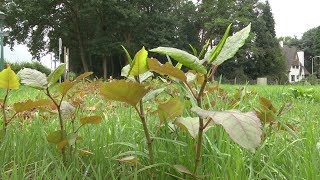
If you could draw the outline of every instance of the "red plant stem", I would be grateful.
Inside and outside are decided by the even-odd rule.
[[[198,138],[196,146],[196,154],[194,170],[194,174],[196,174],[198,167],[200,163],[201,155],[202,144],[203,138],[203,132],[205,128],[209,123],[210,121],[204,125],[204,123],[203,118],[199,117],[199,127]],[[202,107],[202,99],[204,92],[204,90],[207,84],[208,80],[212,78],[214,75],[217,69],[218,65],[215,65],[212,70],[211,74],[209,76],[205,76],[204,82],[202,84],[201,88],[197,97],[197,104],[201,109]]]
[[[138,113],[142,123],[145,135],[147,141],[147,145],[149,154],[149,159],[150,165],[154,164],[154,157],[152,145],[152,141],[150,135],[147,125],[145,116],[143,106],[142,99],[139,103],[140,107],[140,112],[136,106],[135,107],[135,108]]]
[[[3,119],[3,129],[5,135],[6,132],[7,122],[6,111],[5,113],[7,99],[10,91],[10,89],[7,89],[5,97],[3,103],[2,107]]]

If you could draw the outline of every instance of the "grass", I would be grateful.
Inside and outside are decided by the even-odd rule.
[[[81,141],[77,142],[77,149],[91,151],[92,155],[83,155],[79,154],[69,157],[68,162],[63,166],[60,153],[54,145],[47,142],[46,138],[47,134],[58,129],[58,124],[56,116],[52,116],[48,119],[36,111],[31,121],[25,121],[20,117],[10,125],[4,141],[0,146],[0,173],[1,179],[150,179],[151,175],[149,169],[153,169],[155,179],[184,179],[189,177],[177,172],[172,165],[180,164],[192,170],[194,162],[195,146],[194,140],[185,132],[181,130],[174,132],[167,128],[162,128],[154,141],[155,160],[156,164],[148,167],[147,150],[142,125],[134,109],[122,103],[105,102],[97,95],[87,96],[85,102],[86,106],[97,106],[97,111],[90,111],[84,110],[80,111],[80,117],[86,114],[101,115],[105,118],[100,125],[89,125],[80,130]],[[256,91],[257,95],[253,95],[247,99],[243,99],[241,104],[237,108],[243,111],[248,111],[258,106],[258,94],[271,100],[278,109],[285,101],[292,101],[294,105],[290,111],[278,119],[282,122],[294,124],[297,128],[296,135],[286,131],[276,132],[267,137],[254,153],[248,152],[231,141],[228,136],[221,127],[214,127],[205,133],[203,145],[203,158],[198,172],[202,172],[202,177],[206,179],[318,179],[320,175],[320,149],[315,148],[320,139],[320,105],[320,98],[315,94],[313,99],[307,98],[293,98],[283,94],[289,91],[290,86],[246,86],[247,91]],[[13,91],[10,97],[9,105],[28,97],[35,98],[43,95],[37,91],[23,86],[20,90]],[[155,110],[157,106],[148,102],[145,106],[149,111],[147,119],[151,134],[155,133],[159,120],[151,112]],[[117,160],[130,155],[136,156],[140,160],[140,165],[132,165],[120,162]],[[232,95],[239,86],[223,85],[221,86]],[[214,109],[227,109],[224,100],[218,100]],[[316,92],[320,92],[320,86],[303,86],[302,88],[314,88]],[[0,90],[0,97],[3,97],[4,92]]]

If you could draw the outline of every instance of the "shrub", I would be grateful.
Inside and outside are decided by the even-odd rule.
[[[25,68],[29,68],[34,69],[43,73],[47,75],[49,75],[51,72],[51,70],[43,65],[39,62],[37,61],[34,61],[30,62],[11,63],[13,64],[10,63],[11,69],[16,73],[18,73],[21,69]]]

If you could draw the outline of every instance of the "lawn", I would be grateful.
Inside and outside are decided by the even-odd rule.
[[[8,128],[7,134],[0,146],[0,171],[1,179],[150,179],[153,175],[154,179],[184,179],[190,177],[177,171],[173,166],[178,164],[192,170],[194,165],[195,151],[195,141],[187,132],[179,129],[173,130],[168,128],[170,123],[160,129],[155,138],[154,134],[157,130],[159,122],[158,116],[153,112],[158,108],[154,101],[146,103],[147,121],[153,141],[155,164],[148,166],[148,153],[144,134],[141,122],[134,109],[123,103],[104,101],[98,94],[92,91],[84,97],[82,105],[78,110],[77,118],[86,115],[99,115],[103,117],[102,123],[95,125],[88,125],[79,130],[79,135],[83,138],[76,143],[77,150],[68,155],[67,162],[63,163],[60,152],[55,145],[47,142],[47,135],[59,128],[57,115],[37,110],[17,116]],[[286,102],[292,102],[292,109],[276,119],[283,124],[292,124],[291,129],[268,132],[266,126],[264,130],[267,135],[263,139],[261,144],[253,153],[232,142],[221,126],[216,126],[207,131],[204,136],[202,157],[198,172],[199,178],[210,179],[320,179],[320,110],[320,96],[316,93],[320,91],[320,86],[248,86],[221,85],[229,97],[233,97],[238,92],[242,93],[239,104],[233,107],[244,112],[259,108],[259,95],[271,100],[274,106],[278,109]],[[46,96],[42,93],[29,87],[23,86],[18,90],[14,90],[9,98],[9,106],[16,102],[29,98],[34,99]],[[220,110],[230,109],[230,103],[217,92],[208,96],[209,101],[216,100],[208,106],[213,109]],[[295,97],[289,88],[297,88],[303,90],[313,88],[313,92],[308,96]],[[159,95],[158,101],[165,101],[169,96]],[[137,158],[127,162],[121,158],[129,156]],[[67,128],[70,128],[70,119],[66,119]],[[0,98],[4,97],[4,91],[0,90]],[[78,95],[71,93],[70,100]],[[169,90],[176,88],[167,86]],[[241,91],[236,90],[240,88],[245,88]]]

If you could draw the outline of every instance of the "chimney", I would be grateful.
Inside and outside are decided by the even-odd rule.
[[[298,54],[299,61],[302,65],[303,67],[304,65],[304,51],[300,51],[296,53]]]

